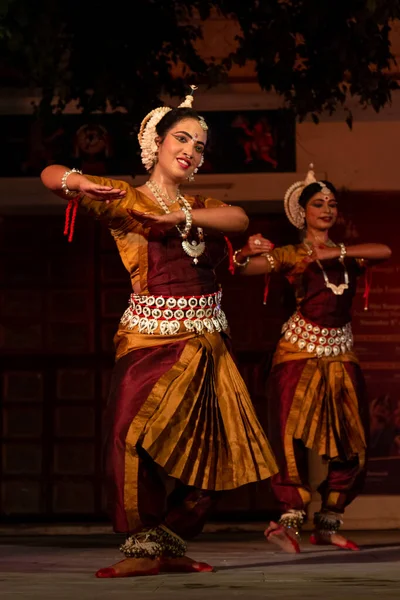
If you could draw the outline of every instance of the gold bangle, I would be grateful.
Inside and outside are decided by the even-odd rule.
[[[266,252],[267,253],[262,253],[261,256],[264,256],[262,257],[266,258],[270,265],[272,271],[273,270],[275,269],[275,261],[273,257],[273,256]]]
[[[241,251],[241,249],[239,249],[235,251],[233,255],[233,262],[236,267],[243,268],[247,266],[250,260],[250,257],[246,257],[245,261],[242,263],[238,262],[236,257]]]

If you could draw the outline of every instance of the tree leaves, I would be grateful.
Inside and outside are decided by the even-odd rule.
[[[267,90],[273,89],[282,94],[301,119],[310,113],[315,122],[317,115],[325,111],[331,113],[346,103],[350,96],[354,96],[362,106],[371,106],[377,111],[390,101],[391,91],[398,86],[387,74],[393,63],[389,40],[390,28],[389,19],[400,15],[399,3],[394,1],[328,0],[308,0],[284,1],[277,0],[266,2],[246,2],[237,14],[242,30],[239,52],[230,56],[232,61],[242,64],[243,56],[255,61],[260,86]],[[251,27],[250,23],[257,23],[257,28]]]
[[[372,106],[377,112],[390,101],[392,91],[399,86],[388,74],[393,62],[390,45],[391,19],[400,17],[400,3],[396,0],[244,0],[136,0],[131,4],[121,2],[103,6],[93,0],[70,0],[66,3],[55,0],[0,0],[0,67],[3,83],[40,89],[42,98],[39,109],[44,112],[63,109],[70,101],[76,101],[81,109],[87,112],[122,109],[129,112],[135,120],[160,102],[160,95],[183,96],[189,83],[201,82],[213,85],[225,80],[234,63],[241,66],[253,61],[260,86],[267,91],[276,91],[302,120],[309,114],[316,123],[323,111],[330,113],[344,107],[351,96],[364,107]],[[213,12],[218,11],[228,19],[234,19],[240,24],[240,33],[232,43],[232,51],[218,62],[212,58],[206,59],[199,54],[196,43],[203,36],[203,24]],[[346,112],[346,121],[351,127],[352,119]]]

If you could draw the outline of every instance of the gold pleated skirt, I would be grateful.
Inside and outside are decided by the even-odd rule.
[[[150,456],[170,476],[180,480],[184,484],[203,489],[222,491],[265,479],[278,471],[269,443],[257,418],[246,387],[220,333],[206,334],[188,339],[177,363],[159,379],[131,424],[126,440],[126,469],[131,469],[137,455],[136,446],[141,446]],[[127,474],[127,482],[132,478]]]

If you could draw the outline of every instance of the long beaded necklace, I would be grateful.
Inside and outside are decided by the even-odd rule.
[[[321,269],[326,287],[332,291],[336,295],[343,295],[344,291],[349,288],[349,276],[343,259],[339,257],[339,261],[342,265],[344,270],[344,283],[342,283],[337,286],[329,281],[329,279],[319,259],[315,261]],[[313,252],[313,248],[312,244],[308,240],[304,240],[305,245],[308,249],[308,254],[311,256]],[[327,246],[332,247],[336,247],[336,244],[329,239],[326,243]]]
[[[186,254],[192,258],[194,264],[198,264],[198,257],[204,253],[205,249],[204,235],[202,227],[197,227],[197,232],[199,241],[193,240],[189,243],[188,236],[192,225],[191,206],[184,196],[180,192],[178,187],[176,195],[176,202],[178,202],[185,214],[186,220],[185,228],[181,229],[178,225],[176,226],[182,238],[182,247]],[[152,180],[147,180],[146,185],[150,190],[163,210],[168,214],[171,212],[164,199],[171,203],[171,200],[167,194],[160,188],[156,182]]]

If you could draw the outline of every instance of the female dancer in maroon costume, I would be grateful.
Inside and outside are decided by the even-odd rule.
[[[150,112],[142,123],[139,135],[143,163],[151,175],[145,185],[135,188],[125,182],[90,176],[54,164],[42,172],[43,183],[59,196],[74,198],[81,208],[107,221],[131,280],[133,292],[115,337],[116,361],[105,423],[108,430],[106,469],[110,510],[115,531],[127,533],[127,538],[121,549],[126,559],[97,572],[97,577],[119,577],[156,574],[162,571],[212,571],[209,565],[196,562],[185,556],[186,545],[183,539],[199,533],[218,492],[267,478],[277,470],[269,445],[254,412],[247,390],[227,347],[227,321],[221,307],[221,293],[214,270],[226,253],[224,233],[245,231],[249,220],[240,208],[227,206],[215,199],[182,195],[179,186],[192,177],[202,163],[208,128],[204,120],[191,107],[193,98],[191,94],[178,109],[162,107]],[[167,497],[164,482],[175,483],[175,490]]]
[[[295,290],[297,310],[285,325],[275,353],[269,381],[269,422],[270,440],[278,462],[279,473],[272,478],[273,489],[282,509],[282,514],[278,523],[272,522],[265,533],[267,539],[289,552],[299,552],[299,534],[311,496],[307,475],[307,449],[315,451],[328,461],[328,475],[319,488],[322,500],[321,509],[314,516],[315,528],[310,541],[315,544],[331,544],[353,550],[359,547],[338,533],[345,507],[359,494],[363,484],[368,443],[368,408],[365,396],[363,376],[357,358],[352,349],[351,308],[358,276],[365,267],[365,263],[387,259],[392,253],[387,246],[379,244],[365,244],[350,246],[335,243],[328,237],[337,217],[336,189],[329,181],[317,181],[311,169],[304,182],[298,182],[291,186],[285,196],[285,208],[288,219],[304,233],[301,244],[276,248],[259,234],[250,237],[245,247],[235,253],[234,260],[239,273],[246,275],[268,274],[274,271],[283,272]]]

